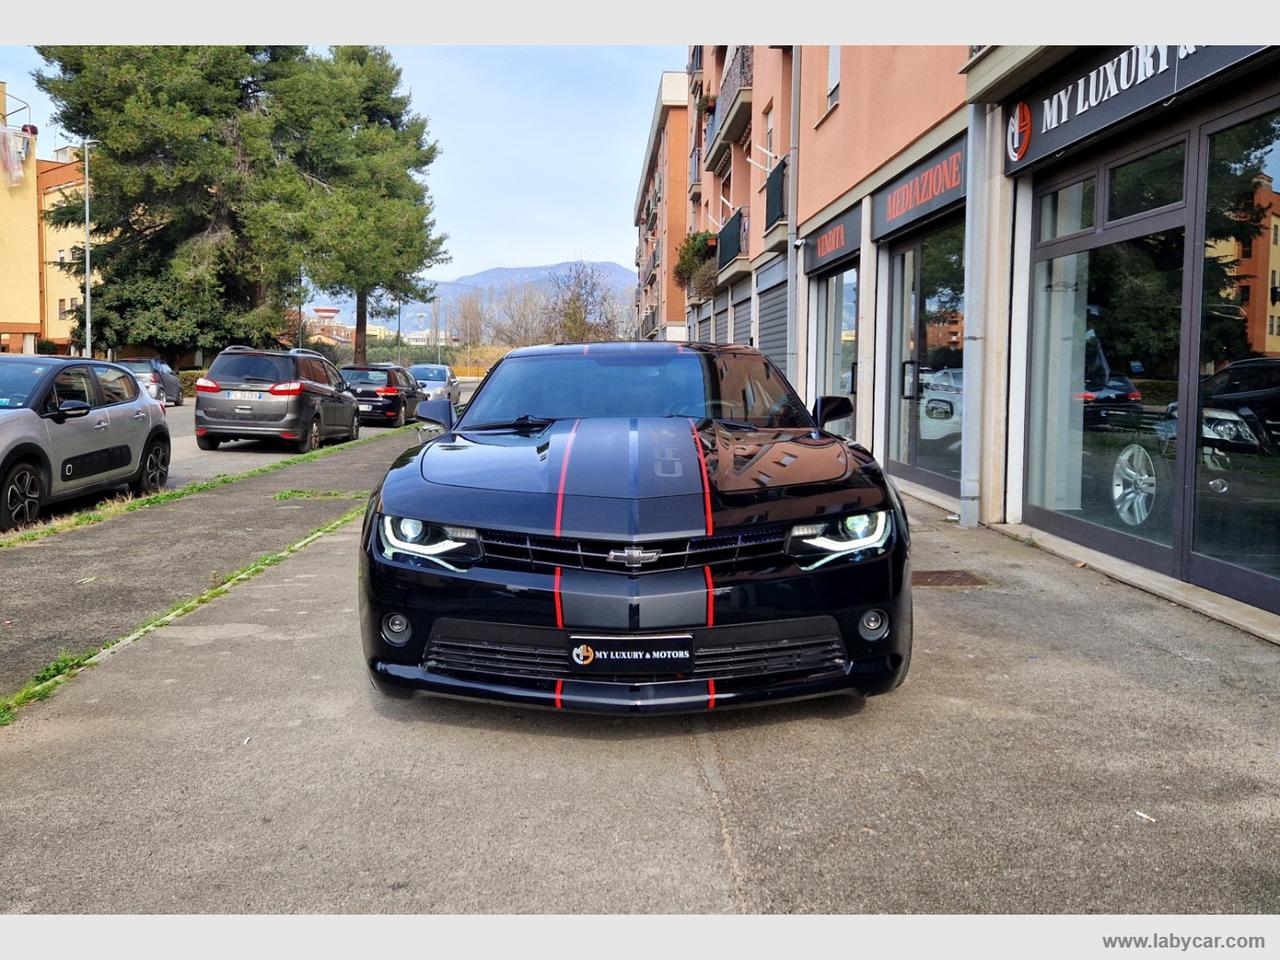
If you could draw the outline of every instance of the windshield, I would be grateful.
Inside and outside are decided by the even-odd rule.
[[[511,358],[501,362],[469,405],[462,426],[511,421],[522,416],[557,419],[578,418],[678,416],[729,420],[765,427],[813,427],[811,417],[780,374],[761,356],[748,354],[712,356],[696,352],[661,354],[647,352],[640,354],[606,353],[595,355],[560,354]]]
[[[48,364],[38,363],[20,362],[16,363],[0,363],[0,409],[11,409],[25,405],[30,397],[31,392],[50,368]]]
[[[151,367],[149,361],[120,361],[120,365],[134,372],[151,372]]]
[[[441,367],[416,365],[409,368],[411,373],[417,380],[442,381],[446,379],[445,369]]]
[[[217,356],[209,370],[208,377],[216,381],[252,381],[272,383],[284,382],[293,379],[293,366],[289,358],[271,355],[236,353],[224,353]]]
[[[388,372],[384,370],[356,369],[344,367],[342,372],[349,383],[356,384],[383,385],[388,382]]]

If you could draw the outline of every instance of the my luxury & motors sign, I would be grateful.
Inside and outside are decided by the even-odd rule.
[[[1075,66],[1006,103],[1005,172],[1009,174],[1169,98],[1267,48],[1262,46],[1139,45],[1120,48],[1105,48],[1097,58]]]

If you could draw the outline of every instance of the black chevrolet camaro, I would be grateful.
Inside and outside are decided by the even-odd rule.
[[[491,370],[456,424],[448,400],[425,401],[417,412],[444,430],[397,459],[372,497],[362,531],[359,573],[363,650],[374,686],[386,694],[434,693],[590,712],[681,712],[850,691],[883,694],[901,684],[911,660],[912,624],[907,521],[900,497],[867,450],[820,427],[851,412],[848,398],[821,398],[811,415],[770,360],[747,347],[645,342],[560,345],[513,350]]]

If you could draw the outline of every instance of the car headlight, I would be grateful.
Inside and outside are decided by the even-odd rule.
[[[382,553],[389,558],[397,554],[424,558],[452,569],[457,569],[449,561],[468,563],[480,559],[481,549],[476,529],[428,523],[419,519],[384,515],[381,524]]]
[[[444,395],[444,388],[438,387],[431,391],[431,397],[440,397]]]
[[[1205,408],[1202,413],[1202,436],[1207,439],[1257,445],[1258,441],[1248,426],[1239,415],[1232,411],[1213,408]]]
[[[891,510],[881,510],[867,513],[849,515],[835,520],[799,525],[792,528],[788,542],[788,552],[798,557],[815,558],[816,562],[806,565],[802,564],[803,569],[812,569],[835,558],[866,552],[870,555],[877,555],[885,549],[892,531]]]

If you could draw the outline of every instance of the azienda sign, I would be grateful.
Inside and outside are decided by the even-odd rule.
[[[1008,174],[1154,105],[1266,49],[1260,46],[1143,45],[1106,49],[1102,55],[1073,68],[1006,104],[1007,126],[1005,168]]]

